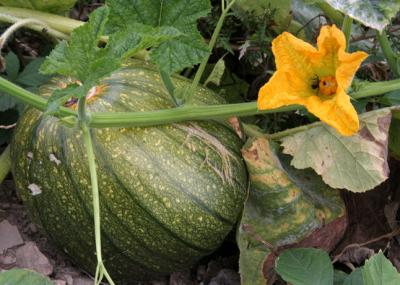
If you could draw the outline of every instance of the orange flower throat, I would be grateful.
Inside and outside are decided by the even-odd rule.
[[[326,76],[319,78],[317,76],[316,81],[315,80],[312,84],[312,88],[314,89],[318,89],[318,94],[329,96],[336,94],[337,89],[338,85],[335,77],[330,75]]]

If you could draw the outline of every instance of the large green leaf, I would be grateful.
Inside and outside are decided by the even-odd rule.
[[[48,278],[37,273],[29,270],[21,269],[14,269],[0,273],[0,284],[3,285],[53,285],[53,284]]]
[[[362,269],[362,274],[363,280],[365,285],[396,285],[400,284],[400,275],[395,268],[391,263],[384,255],[381,251],[378,253],[371,257],[365,264]]]
[[[276,270],[284,280],[294,285],[333,285],[333,267],[328,254],[322,250],[311,248],[296,248],[287,250],[280,254],[276,261]]]
[[[356,134],[350,137],[345,137],[340,135],[332,128],[324,124],[318,124],[313,128],[282,138],[283,153],[293,155],[292,165],[299,169],[312,168],[320,175],[325,182],[333,188],[343,188],[355,192],[363,192],[374,188],[388,178],[389,171],[387,161],[388,134],[391,118],[391,109],[387,108],[367,113],[360,115],[360,131]]]
[[[360,268],[358,268],[349,275],[347,277],[344,281],[343,285],[364,285],[362,274],[362,269]]]
[[[398,0],[331,0],[318,0],[320,1],[310,0],[313,2],[326,2],[334,8],[355,19],[359,21],[363,24],[367,26],[381,31],[389,24],[391,19],[395,16],[400,9],[400,1]]]
[[[319,176],[310,171],[293,169],[288,163],[288,157],[278,157],[266,139],[262,138],[248,140],[242,151],[250,175],[251,189],[245,205],[237,236],[240,252],[240,271],[243,285],[264,284],[266,277],[263,272],[263,268],[270,253],[270,249],[266,245],[270,244],[276,247],[293,244],[302,241],[313,233],[323,225],[331,225],[340,220],[344,215],[344,206],[338,192],[328,187]],[[330,242],[335,243],[341,236],[343,228],[337,227],[330,234]],[[315,237],[314,241],[319,240]]]
[[[156,0],[152,1],[144,0],[108,0],[107,4],[110,8],[110,19],[107,28],[110,33],[129,27],[133,23],[140,23],[150,27],[161,28],[173,28],[179,31],[181,35],[168,41],[164,41],[157,46],[153,45],[151,56],[152,61],[159,65],[161,69],[168,73],[174,72],[186,67],[199,63],[209,53],[209,49],[202,39],[197,28],[197,19],[210,13],[210,1],[206,0]],[[131,29],[131,33],[135,33],[135,29]]]

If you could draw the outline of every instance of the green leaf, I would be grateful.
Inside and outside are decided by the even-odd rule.
[[[343,188],[355,192],[362,192],[373,189],[387,179],[389,171],[387,161],[388,134],[391,118],[391,109],[385,108],[360,115],[360,131],[355,135],[348,137],[341,136],[332,128],[324,124],[320,124],[310,129],[282,138],[283,152],[294,156],[290,164],[299,169],[312,168],[322,177],[323,181],[333,188]]]
[[[5,57],[6,68],[5,70],[7,74],[7,79],[13,81],[15,80],[18,75],[20,67],[20,64],[17,56],[11,50]]]
[[[109,11],[105,6],[95,10],[91,15],[88,23],[79,27],[72,32],[70,43],[63,41],[56,47],[46,59],[41,68],[41,72],[45,74],[52,74],[56,73],[67,76],[71,76],[81,81],[85,81],[89,77],[96,77],[93,72],[99,72],[97,62],[98,62],[100,49],[98,47],[98,43],[103,32]],[[103,68],[108,69],[107,65]]]
[[[389,24],[391,19],[395,16],[400,9],[400,0],[354,0],[350,1],[346,0],[321,0],[317,2],[325,2],[334,8],[349,16],[367,26],[377,30],[381,31]]]
[[[381,251],[380,252],[371,257],[365,264],[362,269],[362,274],[363,280],[365,285],[396,285],[400,284],[400,275],[395,268],[391,263],[384,255]]]
[[[36,58],[28,64],[15,80],[16,83],[24,85],[30,87],[37,87],[43,84],[49,80],[49,76],[44,75],[39,73],[39,69],[45,59],[43,58]]]
[[[364,285],[362,273],[362,269],[360,268],[358,268],[349,275],[347,277],[344,281],[343,285]]]
[[[333,281],[333,285],[343,285],[343,284],[345,280],[349,275],[346,273],[342,271],[338,270],[334,270]]]
[[[265,277],[262,270],[265,261],[270,253],[270,249],[264,245],[268,243],[275,247],[293,244],[301,241],[324,225],[329,228],[329,224],[340,220],[345,213],[343,201],[341,200],[339,192],[328,187],[317,174],[308,171],[295,169],[289,165],[287,156],[278,157],[276,153],[276,147],[271,147],[269,142],[264,138],[255,138],[249,140],[241,151],[249,172],[251,187],[237,234],[237,238],[240,252],[239,266],[243,284],[265,284]],[[341,239],[341,232],[335,227],[335,233]],[[331,241],[335,241],[334,234]]]
[[[276,261],[276,270],[281,277],[286,281],[294,285],[333,285],[333,267],[328,254],[322,250],[311,248],[297,248],[286,250],[280,255]]]
[[[206,80],[205,79],[204,85],[206,86],[210,83],[212,83],[220,87],[221,81],[225,72],[225,62],[223,58],[220,58],[215,65],[213,69]]]
[[[0,94],[0,112],[6,111],[6,110],[14,108],[17,105],[18,101],[14,99],[15,98],[6,94]]]
[[[108,0],[107,4],[110,8],[110,19],[107,25],[109,32],[114,32],[120,29],[125,29],[133,23],[138,23],[155,28],[174,28],[182,34],[172,39],[154,44],[150,55],[153,62],[157,64],[160,68],[167,73],[172,73],[187,67],[198,63],[209,54],[209,49],[202,39],[197,29],[197,19],[210,13],[210,3],[206,0],[158,0],[154,1],[138,0],[134,1],[116,0]],[[128,28],[133,32],[136,30]]]
[[[7,284],[14,285],[20,285],[24,284],[35,285],[53,285],[53,284],[47,277],[43,276],[38,273],[29,270],[23,269],[14,269],[6,271],[0,273],[0,284],[7,285]]]
[[[391,106],[400,105],[400,93],[397,89],[396,91],[394,91],[387,93],[379,99],[379,103],[383,104],[387,106]]]
[[[47,109],[45,113],[47,115],[55,114],[58,110],[60,106],[64,105],[71,97],[71,94],[74,94],[76,99],[82,96],[83,96],[85,91],[82,85],[75,84],[71,84],[66,87],[67,88],[61,89],[56,89],[48,100],[48,104]]]
[[[126,58],[132,55],[141,50],[156,46],[168,40],[176,38],[182,35],[180,31],[172,27],[153,27],[146,25],[138,23],[130,23],[129,29],[121,30],[116,33],[111,35],[109,43],[106,48],[106,51],[109,57]]]

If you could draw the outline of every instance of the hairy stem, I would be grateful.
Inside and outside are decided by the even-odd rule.
[[[377,38],[384,54],[387,60],[393,74],[395,78],[399,78],[400,76],[399,64],[398,63],[397,56],[393,50],[390,43],[386,33],[385,31],[380,32],[378,31],[375,33],[377,34]]]
[[[223,25],[223,23],[229,11],[232,6],[236,1],[237,0],[231,0],[225,8],[225,0],[221,0],[222,13],[218,21],[211,38],[209,44],[209,48],[210,54],[203,59],[196,73],[192,83],[188,92],[185,99],[185,103],[190,104],[195,90],[197,87],[203,74],[209,59],[211,52],[215,45]]]
[[[20,87],[17,85],[1,77],[0,78],[0,90],[21,101],[22,102],[39,110],[44,111],[47,109],[47,101],[46,99]],[[67,116],[76,115],[76,113],[70,109],[64,107],[60,107],[58,115],[61,116]]]
[[[20,19],[33,18],[47,24],[51,28],[61,33],[69,35],[72,31],[74,29],[84,24],[84,22],[61,16],[40,11],[21,8],[11,7],[6,7],[0,6],[0,21],[10,23],[14,23]],[[35,24],[26,26],[29,28],[35,29]]]
[[[250,102],[248,103],[230,104],[203,106],[183,106],[175,108],[163,110],[141,112],[93,113],[88,120],[89,126],[97,128],[114,127],[148,126],[180,122],[190,120],[205,120],[223,118],[227,118],[233,116],[248,116],[260,114],[284,112],[296,110],[300,108],[299,106],[289,106],[277,109],[258,111],[256,102]],[[12,83],[0,77],[0,91],[8,94],[31,106],[43,111],[47,109],[47,100]],[[361,86],[359,90],[350,94],[352,98],[357,99],[365,98],[379,95],[396,90],[400,90],[400,79],[382,82],[366,83]],[[77,117],[77,113],[70,109],[61,107],[55,116],[62,118],[68,124],[73,124]]]
[[[11,146],[7,146],[1,154],[0,159],[0,182],[1,184],[11,169],[10,147]]]

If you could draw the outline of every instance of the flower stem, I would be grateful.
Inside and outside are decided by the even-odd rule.
[[[382,94],[400,89],[400,79],[396,79],[394,80],[385,81],[379,82],[367,83],[363,83],[357,91],[351,93],[350,96],[354,99],[358,99],[370,97],[380,95]]]
[[[6,7],[0,6],[0,21],[10,23],[14,23],[18,20],[28,18],[33,18],[47,24],[51,28],[61,33],[69,35],[72,31],[74,29],[84,24],[84,22],[61,16],[40,11],[21,8],[11,7]],[[36,29],[34,25],[28,25],[29,28]]]
[[[203,74],[209,59],[211,52],[215,45],[223,25],[225,19],[230,9],[236,1],[237,0],[231,0],[225,8],[225,0],[221,0],[222,13],[218,21],[211,38],[209,44],[209,48],[210,54],[203,59],[196,73],[192,83],[185,99],[185,103],[190,104],[193,95],[195,90],[197,87]]]
[[[11,146],[7,146],[3,151],[1,154],[0,159],[0,182],[1,184],[9,172],[11,168],[10,148],[10,147]]]
[[[345,35],[346,43],[346,51],[350,50],[349,49],[350,39],[351,35],[352,23],[353,21],[351,17],[347,15],[346,15],[343,20],[342,26],[342,30]]]
[[[399,78],[400,76],[399,64],[397,58],[397,56],[393,50],[390,43],[386,33],[385,31],[380,32],[376,31],[378,41],[387,60],[393,74],[394,78]]]

